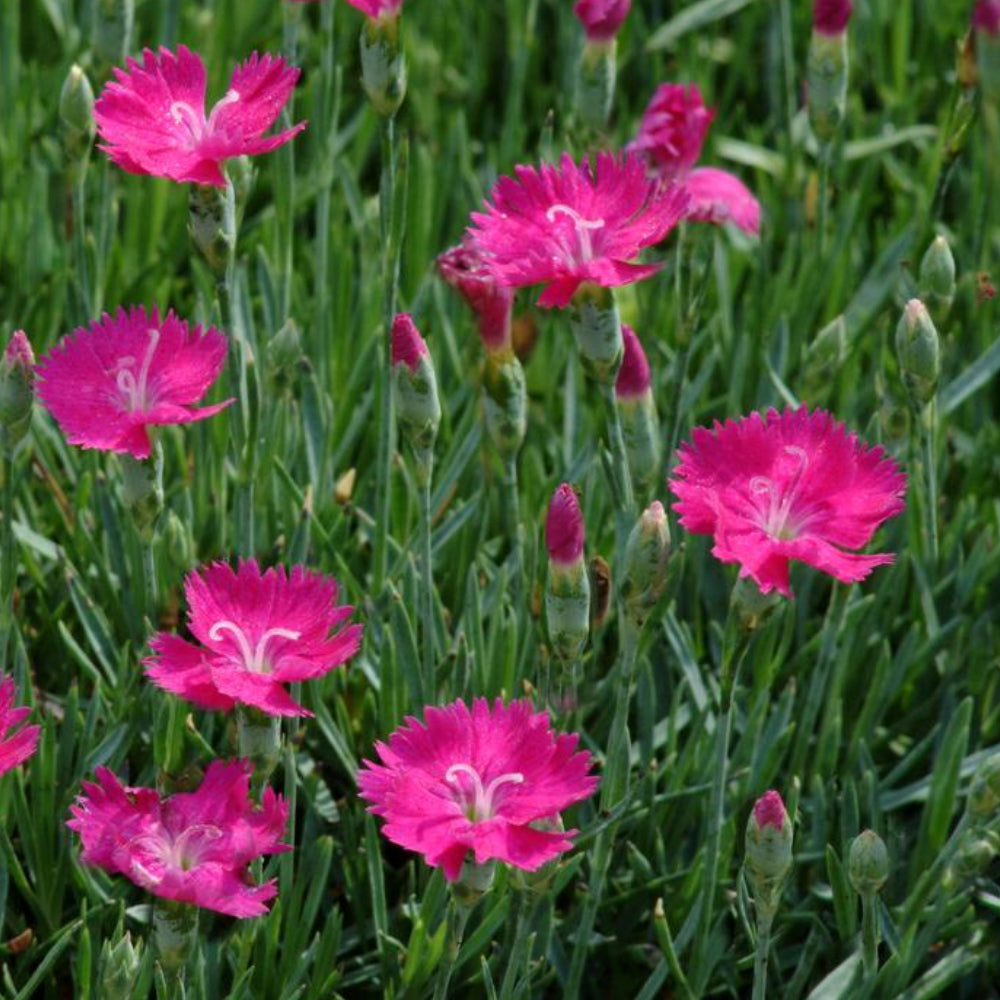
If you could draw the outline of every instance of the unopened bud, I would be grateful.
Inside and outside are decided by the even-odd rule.
[[[230,184],[224,189],[209,185],[191,184],[189,190],[188,202],[189,214],[189,233],[194,244],[205,260],[217,281],[223,281],[236,241],[235,192]]]
[[[489,352],[486,357],[483,370],[483,384],[485,395],[485,411],[487,432],[500,457],[506,459],[516,456],[523,443],[527,426],[527,395],[524,371],[520,361],[511,349],[504,352]]]
[[[977,59],[978,80],[985,98],[995,104],[1000,103],[1000,0],[977,0],[973,14],[973,26]]]
[[[862,832],[851,843],[848,858],[848,874],[852,885],[858,894],[864,896],[871,896],[881,891],[889,875],[889,860],[887,848],[881,837],[874,831],[869,829]]]
[[[977,824],[987,824],[1000,814],[1000,753],[990,756],[977,768],[970,785],[967,802],[967,807],[971,820]]]
[[[940,374],[940,350],[937,330],[924,304],[918,299],[912,299],[907,304],[896,330],[896,350],[901,377],[913,407],[919,411],[934,398]]]
[[[298,365],[303,355],[300,333],[294,321],[288,319],[267,345],[266,356],[270,377],[276,389],[280,392],[288,392],[295,383]]]
[[[589,283],[584,283],[573,297],[570,313],[570,323],[586,373],[600,384],[609,385],[614,384],[623,359],[624,346],[620,318],[614,295],[610,289]]]
[[[848,23],[853,12],[853,0],[814,0],[813,7],[813,18],[814,30],[820,33],[828,35],[836,35],[843,34],[847,29]]]
[[[438,270],[444,281],[459,292],[476,315],[483,344],[488,353],[495,352],[505,354],[511,350],[511,322],[514,293],[512,289],[497,282],[475,240],[468,237],[460,244],[437,257]]]
[[[615,38],[630,10],[632,0],[576,0],[573,9],[574,16],[578,19],[585,31],[588,42],[606,42]]]
[[[130,1000],[141,968],[142,961],[143,943],[141,939],[133,943],[129,932],[125,932],[114,945],[107,938],[103,943],[100,960],[101,976],[101,1000]]]
[[[187,573],[193,566],[195,562],[195,547],[190,528],[178,515],[174,510],[167,510],[163,521],[162,530],[164,543],[163,548],[165,556],[171,567],[181,574]]]
[[[756,584],[750,577],[736,579],[730,600],[741,628],[744,632],[752,632],[759,628],[768,615],[782,600],[776,590],[764,595]]]
[[[665,509],[659,501],[654,501],[643,513],[631,532],[626,546],[621,594],[629,620],[640,629],[662,595],[666,581],[666,572],[670,546],[669,526]]]
[[[642,490],[646,490],[653,481],[659,479],[661,448],[658,417],[651,389],[650,368],[639,339],[628,325],[622,324],[623,359],[615,385],[615,399],[620,418],[629,467],[634,483]]]
[[[0,447],[9,453],[25,437],[30,427],[34,397],[34,378],[35,358],[29,341],[23,330],[13,332],[0,360]]]
[[[397,415],[402,435],[413,452],[418,482],[422,485],[429,482],[433,465],[433,449],[441,419],[441,411],[435,373],[426,344],[409,314],[398,314],[394,320],[391,332],[391,356]]]
[[[407,82],[405,57],[400,41],[398,12],[367,20],[360,37],[360,47],[363,87],[375,111],[384,118],[394,116],[404,100]]]
[[[617,71],[617,41],[613,38],[607,41],[587,41],[581,54],[576,84],[576,102],[581,121],[586,127],[599,131],[604,130],[608,124],[613,106]]]
[[[139,460],[128,454],[119,455],[122,472],[122,497],[124,505],[131,515],[139,537],[144,543],[149,544],[155,535],[157,523],[164,507],[163,474],[163,450],[158,442],[148,460]]]
[[[849,69],[848,40],[846,31],[828,35],[816,26],[811,36],[807,66],[809,120],[814,134],[821,146],[829,146],[839,132],[845,116]]]
[[[956,267],[954,257],[948,242],[944,236],[938,236],[929,246],[922,260],[919,275],[920,297],[926,304],[937,322],[941,322],[947,317],[952,305],[956,289]]]
[[[72,64],[60,93],[59,112],[60,137],[69,167],[78,169],[88,160],[95,133],[94,106],[95,102],[93,90],[85,72],[76,64]]]
[[[134,16],[135,0],[94,0],[92,31],[94,52],[101,61],[109,65],[114,65],[122,63],[131,50]]]
[[[784,883],[792,864],[793,833],[792,824],[780,794],[770,789],[755,803],[747,824],[745,836],[745,867],[748,880],[759,911],[773,916],[777,909]]]
[[[541,897],[547,894],[551,886],[553,878],[562,865],[559,855],[556,858],[533,871],[516,868],[510,868],[510,875],[515,884],[534,895]],[[531,822],[527,825],[532,829],[545,833],[565,833],[565,827],[561,817],[557,814],[553,816]]]
[[[550,502],[546,524],[546,540],[549,556],[549,568],[546,595],[546,608],[549,636],[555,655],[565,663],[572,663],[579,659],[589,635],[590,589],[588,574],[583,557],[584,535],[583,517],[575,491],[568,483],[562,483],[555,492]]]
[[[964,881],[976,878],[986,872],[1000,852],[1000,832],[979,828],[966,831],[962,837],[952,867],[954,875]]]
[[[454,899],[459,905],[470,909],[476,905],[480,900],[492,887],[494,881],[496,864],[492,860],[482,864],[478,864],[467,855],[464,861],[458,878],[451,886]]]
[[[845,317],[841,314],[819,332],[807,347],[805,375],[807,385],[814,391],[832,383],[848,355],[848,338]]]

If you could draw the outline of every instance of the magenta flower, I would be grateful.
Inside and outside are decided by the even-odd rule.
[[[468,231],[500,283],[513,287],[547,284],[537,303],[544,308],[566,307],[584,282],[612,288],[645,279],[658,271],[661,265],[633,263],[641,250],[662,240],[685,214],[688,198],[679,191],[664,188],[647,178],[642,159],[631,155],[616,156],[598,152],[594,165],[585,159],[579,165],[565,152],[559,165],[517,166],[514,177],[501,177],[494,186],[485,213],[472,213],[476,228]]]
[[[38,364],[38,395],[72,444],[147,458],[152,450],[147,427],[188,423],[210,417],[232,403],[232,399],[199,409],[193,407],[206,393],[222,370],[226,352],[226,339],[215,327],[203,332],[199,325],[191,329],[171,311],[161,320],[156,307],[149,313],[140,305],[127,312],[121,309],[64,338]]]
[[[428,349],[410,314],[402,313],[395,316],[391,330],[391,365],[405,364],[412,371],[416,371],[423,356],[428,355]]]
[[[346,2],[372,19],[387,19],[397,16],[405,0],[346,0]]]
[[[515,292],[498,282],[475,240],[466,235],[461,244],[448,250],[437,258],[438,269],[444,281],[459,292],[477,316],[480,335],[485,349],[495,352],[509,349],[511,340],[511,319]]]
[[[607,42],[615,37],[630,10],[632,0],[576,0],[573,9],[574,14],[584,27],[589,42]]]
[[[973,29],[983,32],[993,37],[1000,35],[1000,0],[977,0],[973,13]]]
[[[249,800],[250,763],[243,761],[210,763],[197,792],[175,794],[162,801],[154,788],[126,788],[108,768],[97,769],[97,783],[86,782],[71,811],[73,817],[66,825],[81,835],[83,862],[124,876],[158,897],[187,903],[237,917],[254,917],[268,912],[265,904],[278,892],[273,880],[258,886],[250,884],[247,867],[255,858],[291,850],[290,846],[279,842],[287,827],[288,805],[268,786],[259,807]]]
[[[584,545],[584,525],[582,512],[576,492],[570,484],[562,483],[555,491],[550,501],[546,523],[546,543],[550,560],[561,565],[575,564],[581,559]]]
[[[615,387],[616,396],[621,399],[634,399],[642,396],[651,389],[651,373],[649,364],[641,343],[631,327],[623,323],[622,330],[624,349],[622,364],[617,377]]]
[[[40,733],[40,727],[36,725],[20,726],[32,710],[26,706],[14,707],[16,688],[14,680],[9,677],[0,680],[0,775],[4,774],[21,764],[35,753]]]
[[[576,832],[551,828],[560,811],[592,794],[599,779],[589,775],[591,755],[577,751],[578,735],[554,735],[546,713],[535,713],[528,699],[505,705],[498,698],[491,708],[486,699],[475,699],[471,709],[461,700],[442,708],[427,707],[423,724],[411,717],[383,743],[375,744],[381,764],[365,760],[358,777],[361,796],[371,804],[369,811],[386,820],[382,833],[394,843],[423,855],[430,866],[441,867],[448,880],[455,881],[470,850],[479,865],[494,859],[532,872],[572,846],[570,837]]]
[[[813,15],[814,29],[818,32],[829,35],[840,35],[845,31],[853,11],[853,5],[852,0],[814,0]]]
[[[661,179],[681,184],[691,199],[686,219],[719,224],[730,221],[749,234],[756,235],[760,227],[760,207],[756,198],[736,176],[716,168],[693,168],[701,155],[706,136],[714,118],[714,110],[707,107],[697,86],[666,83],[657,88],[643,116],[638,135],[628,148],[644,155],[655,172]]]
[[[142,64],[128,58],[126,70],[115,69],[116,80],[108,84],[96,104],[94,113],[103,149],[126,172],[164,177],[180,182],[226,186],[221,162],[234,157],[267,153],[290,140],[307,125],[304,121],[285,131],[264,138],[264,133],[276,122],[299,77],[299,69],[287,66],[282,58],[254,53],[234,70],[228,91],[205,117],[206,73],[201,57],[181,45],[175,54],[163,47],[158,54],[146,48]]]
[[[802,561],[848,584],[864,579],[877,566],[894,562],[892,554],[864,555],[848,551],[868,544],[878,526],[904,508],[905,476],[880,447],[868,447],[827,412],[802,408],[749,416],[693,431],[691,444],[682,446],[671,487],[680,502],[675,505],[682,526],[693,533],[714,535],[713,554],[724,562],[740,564],[740,577],[751,577],[765,595],[775,589],[789,597],[789,561]]]
[[[284,684],[318,678],[348,660],[359,648],[362,630],[360,623],[341,628],[354,608],[337,604],[338,586],[334,579],[295,565],[288,574],[282,566],[261,572],[255,559],[240,563],[236,571],[222,562],[188,574],[185,583],[189,627],[199,645],[162,632],[150,641],[153,656],[145,660],[146,673],[155,684],[204,708],[227,710],[239,702],[274,716],[308,716],[313,715],[290,697]]]

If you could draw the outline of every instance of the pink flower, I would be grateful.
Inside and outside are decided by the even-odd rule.
[[[759,828],[772,826],[781,831],[788,818],[787,811],[780,794],[774,790],[769,790],[757,800],[753,808],[753,818]]]
[[[730,221],[749,234],[756,235],[760,227],[760,207],[755,197],[738,178],[727,172],[714,168],[693,169],[701,155],[706,136],[714,117],[714,111],[706,106],[698,86],[664,83],[657,88],[643,116],[638,136],[628,148],[644,155],[660,179],[680,183],[689,196],[690,202],[686,218],[719,224]]]
[[[616,380],[615,391],[618,398],[638,398],[650,390],[651,378],[650,367],[641,343],[631,327],[623,323],[621,328],[624,346],[623,361]]]
[[[472,213],[476,228],[469,231],[500,283],[513,287],[547,283],[537,303],[544,308],[567,306],[582,283],[611,287],[629,284],[653,275],[661,266],[632,263],[641,250],[662,240],[684,215],[688,199],[678,191],[665,189],[648,179],[640,157],[599,152],[593,165],[585,159],[578,165],[564,152],[558,167],[546,163],[540,167],[516,166],[516,178],[501,177],[494,186],[485,213]]]
[[[904,508],[905,477],[880,447],[868,447],[825,412],[801,407],[752,415],[692,432],[692,443],[679,449],[680,462],[669,485],[680,501],[675,506],[682,526],[693,533],[714,535],[713,554],[722,561],[740,564],[740,577],[751,577],[765,594],[775,589],[789,597],[789,561],[802,561],[848,584],[866,578],[874,567],[894,562],[892,554],[863,555],[848,551],[868,544],[878,526]]]
[[[335,580],[295,565],[287,575],[283,566],[261,572],[255,560],[241,562],[235,572],[225,563],[216,563],[187,575],[184,592],[188,605],[188,626],[200,645],[160,632],[149,644],[154,655],[143,662],[153,683],[204,708],[229,710],[237,703],[248,705],[274,716],[308,716],[312,715],[289,696],[284,684],[318,678],[348,660],[359,648],[362,630],[360,623],[339,628],[352,614],[353,607],[337,605],[338,586]]]
[[[41,359],[37,372],[41,379],[37,392],[72,444],[146,458],[151,454],[148,426],[183,424],[207,418],[227,407],[232,400],[197,409],[192,406],[203,397],[222,370],[226,351],[225,337],[213,327],[204,332],[199,325],[191,329],[171,311],[161,320],[156,307],[149,314],[141,305],[91,323],[89,329],[78,328]]]
[[[108,84],[94,107],[102,148],[116,164],[128,172],[164,177],[180,182],[226,186],[220,163],[233,157],[266,153],[289,141],[306,126],[304,122],[270,137],[262,137],[278,118],[298,79],[299,69],[287,66],[282,58],[254,54],[234,70],[228,90],[205,118],[206,70],[200,57],[181,45],[175,54],[163,47],[158,54],[146,48],[142,64],[128,58],[127,70],[115,69],[116,80]]]
[[[845,31],[853,11],[853,5],[852,0],[814,0],[814,29],[822,34],[833,35],[840,35]]]
[[[27,706],[14,707],[16,688],[14,680],[9,677],[0,680],[0,775],[4,774],[21,764],[35,753],[41,728],[36,725],[20,726],[32,710]]]
[[[289,851],[291,847],[279,841],[287,826],[288,808],[282,798],[266,787],[260,807],[249,801],[250,764],[245,761],[213,762],[209,766],[197,792],[176,794],[162,800],[153,788],[126,788],[108,768],[97,769],[97,783],[86,782],[71,811],[73,817],[66,825],[81,835],[83,862],[124,876],[156,896],[187,903],[237,917],[254,917],[268,912],[265,903],[277,895],[274,880],[259,886],[249,884],[248,864],[258,857]]]
[[[1000,35],[1000,0],[978,0],[973,11],[973,29],[983,32],[993,37]]]
[[[582,24],[589,42],[606,42],[615,37],[630,10],[632,0],[576,0],[573,10],[574,14]]]
[[[384,743],[375,744],[381,764],[366,761],[358,776],[361,796],[371,803],[370,812],[387,820],[382,832],[390,841],[423,855],[429,865],[442,868],[447,879],[456,881],[469,851],[479,865],[494,859],[532,872],[570,848],[573,831],[552,830],[550,822],[560,811],[594,793],[598,778],[589,775],[590,754],[576,751],[578,735],[554,735],[546,713],[535,713],[527,699],[504,706],[499,698],[492,706],[480,697],[470,708],[461,700],[442,708],[427,707],[423,724],[411,717]]]
[[[425,342],[414,323],[410,314],[402,313],[395,316],[391,331],[391,362],[393,366],[400,364],[406,364],[411,371],[417,371],[421,358],[429,353]]]
[[[346,0],[346,2],[372,19],[389,18],[397,16],[405,0]]]
[[[546,543],[550,560],[561,565],[569,565],[577,563],[582,557],[584,542],[584,525],[582,513],[576,492],[570,484],[564,482],[555,491],[550,501],[546,523]]]
[[[511,316],[514,298],[514,291],[498,282],[475,240],[466,235],[461,244],[448,250],[437,258],[438,269],[444,281],[460,293],[475,313],[479,321],[479,332],[485,348],[490,351],[500,351],[510,347],[511,333]]]

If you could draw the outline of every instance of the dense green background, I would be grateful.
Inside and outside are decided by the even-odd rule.
[[[778,921],[771,980],[785,1000],[843,995],[821,979],[856,950],[857,916],[841,870],[849,840],[865,825],[881,831],[894,859],[882,917],[894,958],[872,996],[996,998],[1000,890],[990,873],[937,889],[909,935],[898,937],[902,905],[957,821],[971,770],[1000,740],[997,596],[1000,590],[996,349],[997,304],[976,294],[998,255],[998,148],[978,114],[942,202],[932,205],[956,93],[955,54],[972,6],[957,0],[859,0],[851,31],[852,74],[845,144],[832,180],[831,232],[822,253],[815,230],[815,161],[801,104],[810,15],[808,0],[637,1],[622,34],[613,144],[627,141],[654,86],[663,80],[696,81],[718,112],[704,160],[738,171],[760,196],[765,215],[760,245],[704,229],[688,232],[694,263],[684,282],[704,290],[694,321],[689,379],[678,382],[673,270],[623,296],[623,311],[648,346],[662,421],[680,412],[680,428],[798,399],[822,406],[898,456],[911,474],[910,509],[878,536],[899,561],[852,591],[845,619],[825,622],[829,580],[801,567],[792,574],[797,597],[772,618],[752,652],[732,749],[725,906],[714,942],[710,993],[748,997],[751,949],[737,874],[743,823],[753,798],[772,785],[798,806],[795,868]],[[398,464],[392,521],[392,595],[377,603],[367,591],[376,440],[373,376],[381,306],[378,124],[358,85],[358,12],[335,2],[333,36],[321,30],[321,4],[301,5],[295,114],[311,124],[290,148],[259,160],[240,235],[239,324],[257,359],[250,378],[264,431],[254,471],[257,553],[264,561],[303,561],[337,575],[368,629],[365,651],[351,666],[302,693],[317,717],[298,728],[278,782],[295,802],[294,852],[272,864],[281,892],[269,918],[242,924],[209,918],[191,995],[244,997],[421,996],[439,950],[445,886],[420,862],[380,840],[354,792],[356,763],[411,710],[405,677],[416,658],[416,493],[405,463]],[[145,637],[137,545],[119,506],[117,462],[69,447],[42,411],[15,467],[18,556],[16,678],[45,726],[38,757],[0,783],[2,940],[32,928],[35,940],[23,952],[1,944],[0,996],[98,997],[100,945],[120,923],[143,935],[147,900],[123,880],[81,869],[63,819],[82,779],[104,762],[141,785],[233,752],[226,719],[198,711],[187,730],[182,709],[143,681],[138,665]],[[453,243],[495,174],[574,145],[571,93],[580,32],[567,0],[409,0],[404,17],[411,83],[399,126],[409,143],[401,305],[414,312],[435,356],[445,412],[434,492],[440,698],[520,691],[546,658],[537,600],[512,608],[504,578],[498,468],[480,434],[477,339],[465,308],[433,275],[434,255]],[[25,327],[39,353],[84,320],[77,239],[83,233],[92,310],[144,302],[210,321],[214,285],[188,243],[186,191],[169,182],[123,175],[95,151],[87,178],[84,220],[74,208],[58,136],[58,96],[70,64],[80,61],[99,90],[109,67],[90,52],[90,3],[65,0],[0,2],[0,336]],[[659,897],[689,974],[688,919],[701,880],[721,625],[735,572],[711,559],[708,541],[675,533],[670,605],[648,630],[633,729],[637,766],[591,948],[586,985],[592,997],[675,996],[652,916]],[[520,464],[530,572],[542,586],[541,525],[550,491],[565,478],[582,486],[590,553],[615,562],[611,508],[599,456],[603,424],[560,315],[531,314],[539,333],[529,362],[530,430]],[[927,574],[918,495],[921,477],[892,349],[893,329],[924,249],[936,231],[949,235],[959,265],[959,294],[942,334],[940,567]],[[225,416],[164,436],[170,529],[156,544],[164,627],[177,622],[183,572],[234,550],[234,485]],[[221,95],[235,60],[284,45],[280,0],[138,3],[135,48],[184,42],[207,60],[211,100]],[[548,896],[537,904],[521,996],[559,995],[587,888],[586,852],[600,819],[588,802],[566,817],[583,832]],[[454,984],[483,997],[507,968],[512,895],[502,878],[474,916]],[[584,742],[599,756],[607,740],[617,631],[613,616],[596,631],[581,693]],[[302,361],[282,368],[266,347],[288,317],[302,333]],[[843,354],[822,366],[809,344],[838,315],[847,325]],[[335,503],[334,484],[351,467],[358,473],[350,503]],[[802,725],[809,699],[820,708],[812,731]]]

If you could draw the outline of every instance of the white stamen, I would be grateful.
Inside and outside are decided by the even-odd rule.
[[[493,779],[484,790],[479,773],[470,764],[458,763],[450,766],[445,775],[445,780],[456,786],[461,795],[463,808],[469,813],[469,803],[459,781],[459,775],[466,775],[473,783],[474,797],[469,818],[475,821],[491,819],[494,814],[493,798],[499,788],[505,784],[521,784],[524,780],[523,774],[516,772],[502,774]]]
[[[148,390],[148,379],[152,361],[161,335],[159,329],[151,328],[148,332],[149,341],[142,361],[137,379],[131,368],[135,363],[135,358],[130,356],[119,359],[119,370],[116,377],[116,385],[126,398],[129,412],[146,413],[151,407],[152,402]]]
[[[750,479],[749,486],[751,493],[768,497],[768,504],[766,512],[762,511],[763,517],[761,526],[765,532],[775,538],[787,539],[795,536],[801,528],[801,524],[789,525],[789,519],[792,508],[797,498],[804,474],[809,464],[808,454],[801,446],[789,445],[782,450],[798,460],[797,467],[791,481],[782,491],[770,477],[756,476]]]
[[[572,207],[561,203],[557,203],[551,206],[546,212],[546,219],[550,222],[555,222],[560,215],[566,215],[571,219],[575,227],[578,244],[579,258],[584,261],[591,259],[593,255],[591,232],[599,230],[605,226],[605,219],[586,219]],[[571,257],[577,257],[577,248],[570,248],[563,242],[564,248]]]
[[[212,110],[208,119],[204,134],[205,135],[211,134],[214,130],[219,112],[224,108],[239,101],[241,96],[236,90],[231,88],[227,92],[215,105]]]
[[[242,657],[244,668],[255,673],[266,673],[270,669],[265,660],[267,642],[274,637],[297,640],[302,636],[299,631],[281,628],[272,628],[263,633],[253,650],[244,630],[234,622],[227,620],[221,620],[213,624],[209,631],[209,636],[212,641],[220,641],[224,632],[230,632],[237,643]]]
[[[199,864],[204,849],[207,845],[223,836],[222,830],[211,824],[196,824],[185,829],[175,839],[166,831],[145,834],[132,839],[130,845],[147,852],[167,869],[187,871]],[[133,859],[132,864],[151,884],[158,884],[163,878],[137,859]]]

